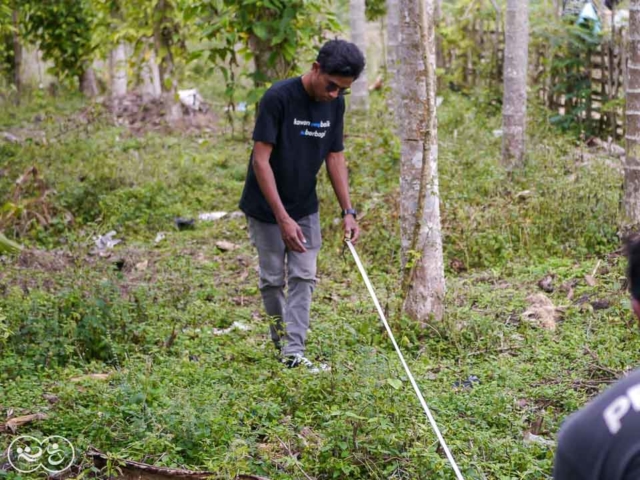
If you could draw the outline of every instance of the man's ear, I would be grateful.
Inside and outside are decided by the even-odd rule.
[[[320,65],[317,61],[314,61],[311,69],[312,70],[314,74],[319,74],[321,70]]]

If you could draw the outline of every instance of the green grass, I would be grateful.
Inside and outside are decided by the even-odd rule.
[[[49,200],[57,219],[49,228],[35,227],[18,239],[34,251],[0,260],[0,414],[13,407],[15,413],[48,412],[49,418],[19,429],[34,436],[64,435],[83,453],[90,444],[117,457],[168,466],[212,470],[224,479],[246,472],[274,479],[312,478],[447,479],[453,477],[379,321],[352,260],[341,251],[337,203],[324,173],[319,187],[324,240],[308,345],[309,356],[330,362],[332,373],[313,377],[302,371],[281,369],[270,342],[257,288],[256,258],[242,218],[226,218],[179,233],[173,226],[174,216],[193,217],[204,211],[234,211],[243,185],[250,143],[217,134],[130,135],[98,111],[90,124],[80,124],[71,105],[64,104],[39,125],[28,124],[36,110],[5,111],[0,121],[4,128],[36,128],[55,140],[43,145],[35,141],[0,147],[0,204],[9,196],[16,177],[33,164],[57,193]],[[446,264],[458,259],[468,270],[460,274],[447,266],[447,314],[442,328],[421,330],[406,319],[391,319],[397,338],[466,479],[540,479],[550,477],[554,448],[524,442],[524,432],[537,425],[536,433],[552,441],[564,417],[635,364],[639,343],[624,289],[624,260],[615,255],[621,176],[595,155],[588,166],[578,165],[575,141],[547,127],[543,112],[532,108],[526,170],[510,181],[499,165],[500,141],[491,131],[500,128],[500,119],[465,97],[446,95],[439,117],[440,165]],[[379,100],[370,115],[349,118],[347,144],[354,202],[363,213],[364,234],[358,248],[384,307],[395,312],[399,265],[398,213],[399,143],[388,127],[393,121]],[[555,273],[553,303],[566,309],[556,331],[551,333],[521,319],[530,294],[539,292],[536,282],[549,273]],[[109,259],[91,254],[92,237],[114,229],[123,241]],[[470,389],[454,388],[453,383],[476,374],[481,382]],[[108,373],[109,380],[70,381],[83,373]],[[251,328],[214,336],[213,330],[230,327],[236,321]],[[215,248],[216,241],[229,240],[240,247],[228,253]],[[573,301],[568,299],[560,284],[575,279]],[[611,308],[593,311],[591,300],[609,299]],[[599,263],[595,287],[584,280]],[[0,449],[7,446],[12,437],[0,435]],[[50,405],[44,393],[57,395],[59,402]],[[164,241],[154,244],[158,231],[168,232]],[[62,131],[61,122],[80,126]],[[6,233],[12,236],[20,225],[11,225]],[[73,223],[63,221],[65,212],[73,215]],[[125,261],[121,270],[115,267],[115,258]]]

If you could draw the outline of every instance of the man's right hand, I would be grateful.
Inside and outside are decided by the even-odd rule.
[[[300,227],[290,216],[286,218],[278,221],[284,243],[290,250],[301,253],[305,253],[306,249],[304,245],[306,240]]]

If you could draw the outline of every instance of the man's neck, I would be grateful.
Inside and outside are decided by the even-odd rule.
[[[308,95],[314,100],[316,99],[312,93],[310,72],[306,72],[308,73],[303,74],[301,78],[302,83],[305,90]]]

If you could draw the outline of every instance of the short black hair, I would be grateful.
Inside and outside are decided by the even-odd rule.
[[[342,40],[335,39],[325,43],[320,50],[316,59],[320,66],[321,71],[330,75],[334,75],[344,77],[352,77],[356,79],[360,76],[364,69],[365,65],[365,59],[363,54],[355,44]]]
[[[633,298],[640,301],[640,236],[635,235],[627,238],[625,247],[625,251],[628,261],[627,272],[627,276],[629,284],[629,290]]]

